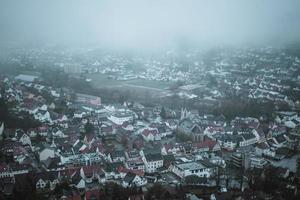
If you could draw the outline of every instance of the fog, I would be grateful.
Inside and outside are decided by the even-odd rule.
[[[0,0],[0,42],[13,42],[21,44],[35,43],[42,44],[87,45],[99,45],[105,47],[128,48],[157,48],[180,44],[207,45],[240,45],[259,44],[278,45],[296,42],[300,39],[300,0],[186,0],[122,0],[118,1],[112,0],[81,0]]]

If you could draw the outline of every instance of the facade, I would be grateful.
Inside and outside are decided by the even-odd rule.
[[[146,172],[151,173],[152,173],[156,172],[158,168],[163,167],[163,159],[161,155],[159,154],[147,154],[149,155],[145,155],[144,159],[145,167]]]
[[[255,144],[255,142],[256,144],[258,140],[257,137],[252,133],[248,133],[250,134],[241,134],[243,140],[239,142],[240,147],[243,147]]]
[[[268,162],[263,158],[257,157],[253,157],[251,158],[250,159],[250,164],[251,168],[263,168],[268,165]]]
[[[121,125],[126,122],[131,123],[132,123],[134,119],[134,115],[132,113],[128,112],[115,112],[117,113],[112,113],[108,118],[109,120],[115,124],[120,125]]]
[[[133,173],[129,172],[128,172],[124,178],[122,182],[122,186],[125,187],[130,187],[135,186],[139,187],[144,185],[147,184],[147,179]]]
[[[201,177],[209,177],[211,176],[210,169],[206,167],[202,164],[197,162],[188,162],[186,163],[174,164],[172,168],[172,172],[179,176],[179,177],[183,178],[187,176],[194,175]]]
[[[76,93],[76,98],[75,102],[80,103],[89,104],[97,106],[100,106],[101,104],[101,98],[96,96],[88,95],[86,94]]]

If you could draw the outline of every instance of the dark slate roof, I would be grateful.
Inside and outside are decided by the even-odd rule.
[[[175,161],[175,159],[174,155],[170,154],[162,156],[164,161],[171,161],[169,162]]]
[[[241,135],[237,135],[225,134],[216,134],[215,136],[217,139],[222,141],[223,142],[232,142],[237,143],[243,141],[243,137],[242,139]]]
[[[150,154],[160,154],[161,152],[161,148],[153,148],[152,146],[150,147],[148,146],[143,150],[145,155]]]
[[[161,155],[162,154],[149,154],[145,155],[146,159],[148,162],[151,161],[155,161],[162,160],[163,159]]]
[[[274,137],[278,143],[284,143],[286,141],[286,137],[285,139],[284,135],[280,134],[282,135],[279,135],[275,137]]]
[[[242,136],[245,140],[249,140],[255,138],[255,135],[251,133],[247,134],[241,134]]]
[[[107,172],[117,172],[117,171],[119,167],[119,166],[123,166],[123,163],[121,162],[116,162],[114,163],[107,163],[105,169]]]
[[[48,169],[55,169],[61,166],[59,165],[60,161],[60,158],[58,157],[54,157],[56,158],[48,158],[47,160],[43,161],[44,166]]]
[[[123,181],[129,183],[127,184],[131,184],[131,183],[134,179],[136,175],[134,173],[128,172],[124,178]]]
[[[207,182],[207,178],[205,177],[199,177],[195,175],[192,175],[185,177],[185,183],[188,184],[206,184]]]
[[[112,159],[119,157],[125,157],[125,152],[121,150],[114,150],[116,151],[112,151],[111,155]]]

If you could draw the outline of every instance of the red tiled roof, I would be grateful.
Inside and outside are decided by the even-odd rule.
[[[146,136],[146,137],[151,134],[154,135],[158,134],[158,133],[157,129],[144,129],[142,133],[142,134]]]
[[[95,172],[95,174],[103,172],[101,167],[96,165],[91,165],[93,166],[82,166],[82,168],[84,172],[85,175],[88,176],[92,176]]]
[[[183,147],[181,145],[177,144],[173,145],[174,144],[165,144],[164,146],[166,150],[167,151],[171,149],[175,149],[174,148],[178,149],[182,149]]]
[[[207,149],[212,150],[215,146],[217,143],[216,141],[210,139],[206,139],[205,141],[198,143],[194,143],[193,146],[194,148],[198,149],[209,148]]]
[[[93,190],[89,190],[85,192],[85,194],[86,200],[90,200],[92,198],[96,198],[94,199],[100,200],[100,193],[99,189],[91,189]]]
[[[268,147],[267,143],[263,142],[265,143],[258,143],[257,142],[256,147],[262,149],[267,149]]]
[[[118,172],[121,173],[121,172],[125,173],[129,173],[130,172],[139,176],[144,176],[144,171],[142,170],[136,170],[128,169],[122,166],[119,166],[118,168]]]

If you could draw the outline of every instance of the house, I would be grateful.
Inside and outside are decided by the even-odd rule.
[[[263,168],[267,166],[269,164],[267,160],[261,157],[254,156],[250,158],[250,167],[253,168]]]
[[[34,117],[35,119],[40,121],[41,122],[52,122],[52,120],[50,116],[50,114],[47,110],[39,109],[36,111],[35,110]]]
[[[123,162],[117,162],[113,163],[106,163],[105,169],[102,170],[104,171],[106,180],[117,179],[122,178],[122,173],[121,173],[117,170],[121,167],[125,167],[124,166]]]
[[[213,152],[220,151],[221,149],[221,148],[218,142],[211,139],[205,139],[204,141],[196,143],[193,143],[193,151],[196,152],[206,152],[210,151]]]
[[[179,154],[183,152],[184,152],[184,147],[182,145],[178,144],[177,143],[173,145],[174,144],[169,143],[171,144],[166,144],[162,146],[161,150],[161,154],[164,155],[172,154],[176,155],[174,154]]]
[[[283,134],[276,136],[272,138],[272,139],[274,143],[274,147],[278,147],[277,148],[285,146],[285,144],[289,143],[288,142],[287,139],[284,134]]]
[[[0,178],[9,177],[11,177],[22,174],[28,174],[30,170],[30,166],[28,165],[12,164],[6,165],[8,164],[2,163],[0,163]]]
[[[172,172],[176,174],[178,176],[182,178],[187,177],[185,176],[195,175],[201,177],[210,177],[211,175],[210,169],[206,167],[202,164],[198,162],[185,162],[181,163],[178,163],[173,165],[172,168]]]
[[[289,148],[285,147],[280,147],[276,149],[276,153],[274,159],[279,160],[281,160],[285,158],[290,155],[291,155],[291,150]]]
[[[60,164],[60,158],[58,157],[51,158],[49,157],[48,159],[41,162],[42,163],[45,170],[48,171],[59,171],[64,169],[64,166]]]
[[[163,159],[161,155],[162,154],[148,154],[146,155],[145,155],[143,159],[145,166],[146,172],[151,173],[153,173],[157,171],[157,169],[163,166]]]
[[[131,124],[134,120],[134,114],[131,112],[124,110],[120,111],[116,111],[112,113],[111,114],[108,118],[108,120],[109,120],[113,123],[117,125],[121,125],[125,123],[127,123]]]
[[[35,173],[33,176],[33,179],[35,186],[37,190],[42,190],[48,188],[46,189],[54,190],[56,186],[59,182],[58,176],[58,172],[43,172],[39,173]]]
[[[153,129],[157,129],[159,134],[162,136],[160,137],[165,137],[171,135],[172,133],[172,132],[168,126],[164,123],[152,123],[148,126]]]
[[[49,158],[54,158],[55,156],[55,152],[53,148],[49,147],[45,147],[39,151],[39,157],[40,161],[43,161],[48,159]]]
[[[292,120],[298,118],[298,116],[297,112],[287,111],[281,111],[277,112],[279,118],[281,122],[284,122]]]
[[[31,146],[31,140],[29,136],[25,133],[23,133],[22,135],[21,133],[21,137],[19,134],[20,138],[19,136],[19,140],[23,145],[27,145]]]
[[[268,138],[275,137],[279,135],[285,134],[287,132],[287,128],[286,127],[282,125],[270,124],[269,129],[270,127],[270,130],[268,134]]]
[[[163,161],[164,159],[163,166],[167,168],[168,168],[174,163],[175,163],[176,160],[175,159],[174,155],[170,154],[166,155],[163,155]]]
[[[139,187],[144,185],[147,184],[147,179],[140,176],[136,174],[130,172],[129,171],[123,179],[122,182],[122,186],[125,187],[130,187],[135,186]]]
[[[262,128],[258,127],[260,128],[254,129],[253,128],[252,132],[255,136],[257,140],[257,142],[262,142],[266,141],[266,136]]]
[[[145,166],[142,158],[135,158],[137,159],[126,160],[125,165],[128,169],[139,170],[145,171],[143,170],[145,170]]]
[[[255,146],[255,154],[259,156],[275,157],[275,148],[270,146],[267,142],[262,142],[264,143],[257,143]]]
[[[289,133],[285,135],[285,137],[287,141],[288,142],[284,145],[291,149],[296,149],[298,145],[298,137],[290,133]]]
[[[123,166],[119,166],[118,169],[117,169],[120,174],[122,178],[124,178],[126,174],[130,172],[131,173],[135,174],[142,177],[142,175],[143,177],[145,173],[144,170],[136,169],[130,169]]]
[[[207,126],[204,131],[204,134],[211,137],[213,135],[217,133],[221,133],[225,132],[224,127],[218,126]]]
[[[116,151],[111,151],[113,152],[109,153],[109,158],[111,162],[121,162],[125,161],[125,152],[121,150],[114,150]]]
[[[76,110],[74,113],[74,118],[78,118],[81,119],[85,117],[87,113],[83,111]]]
[[[35,184],[37,190],[42,189],[44,189],[45,188],[47,183],[46,184],[46,180],[44,180],[41,178],[37,180]]]
[[[226,149],[231,150],[235,149],[243,139],[240,135],[224,134],[222,134],[218,133],[213,136],[219,143],[221,147]]]
[[[52,129],[52,135],[55,137],[62,137],[60,138],[66,137],[64,134],[59,128],[56,127]]]
[[[161,136],[158,131],[157,129],[153,129],[147,128],[143,130],[141,136],[142,134],[143,139],[148,142],[150,141],[161,140]]]
[[[80,176],[82,180],[84,180],[85,183],[92,183],[93,180],[98,180],[100,179],[100,175],[104,173],[101,167],[97,165],[91,165],[89,166],[82,166],[80,169]]]
[[[255,144],[255,142],[256,144],[258,140],[256,136],[252,133],[247,133],[245,134],[241,134],[240,136],[242,137],[242,141],[239,142],[239,146],[242,147],[243,147]]]

